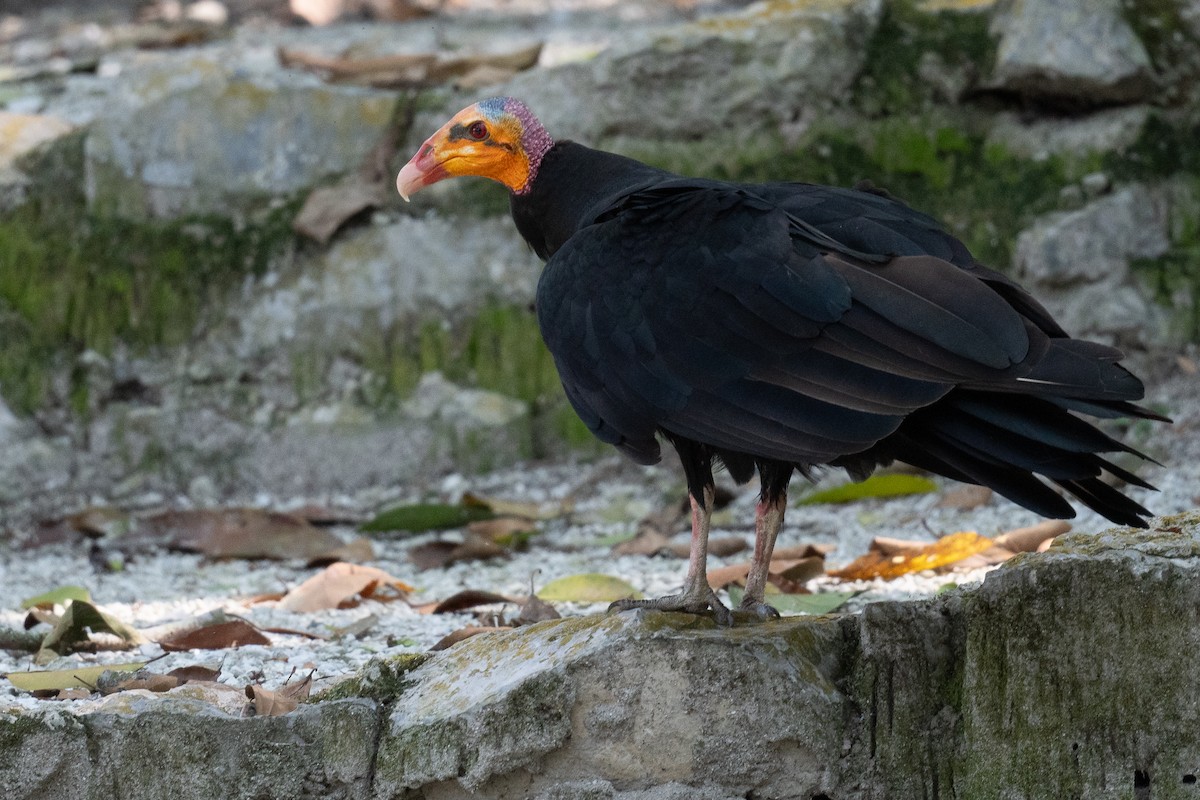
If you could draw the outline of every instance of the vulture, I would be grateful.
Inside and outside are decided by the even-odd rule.
[[[741,606],[759,618],[778,616],[763,598],[773,546],[783,521],[790,478],[829,464],[860,480],[896,460],[961,482],[982,485],[1043,516],[1063,518],[1076,514],[1064,493],[1116,523],[1145,528],[1149,511],[1104,480],[1103,473],[1133,486],[1155,488],[1101,454],[1120,451],[1148,457],[1104,433],[1081,417],[1168,419],[1134,403],[1144,396],[1143,382],[1118,363],[1124,354],[1110,346],[1072,338],[1023,287],[981,263],[934,219],[881,192],[790,182],[751,184],[683,177],[622,156],[553,138],[525,104],[509,96],[471,104],[428,138],[396,177],[404,200],[424,187],[453,176],[481,176],[508,186],[516,229],[545,263],[536,292],[536,318],[571,405],[594,435],[642,465],[660,461],[662,440],[675,448],[685,474],[692,512],[691,556],[682,593],[654,599],[617,601],[615,610],[642,607],[712,614],[725,625],[734,619],[707,581],[706,558],[716,467],[723,466],[738,484],[759,477],[755,548]]]

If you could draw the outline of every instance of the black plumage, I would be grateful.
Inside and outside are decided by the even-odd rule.
[[[1034,298],[1009,278],[976,262],[966,247],[931,218],[880,192],[792,183],[738,184],[677,176],[617,155],[562,141],[546,149],[510,203],[520,234],[547,263],[536,292],[537,318],[571,404],[594,434],[643,465],[659,461],[663,438],[678,450],[693,501],[693,557],[685,594],[649,603],[657,607],[722,610],[703,575],[713,464],[724,464],[739,483],[759,473],[762,486],[755,557],[746,604],[764,614],[762,587],[793,471],[808,475],[817,464],[842,467],[855,479],[898,460],[965,482],[981,484],[1046,517],[1075,516],[1059,488],[1114,522],[1143,527],[1149,511],[1102,480],[1104,474],[1151,488],[1102,454],[1134,451],[1077,416],[1164,418],[1133,403],[1143,397],[1143,383],[1118,363],[1123,354],[1102,344],[1071,339]]]

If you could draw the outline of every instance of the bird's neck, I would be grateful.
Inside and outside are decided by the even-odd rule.
[[[592,223],[597,215],[619,197],[662,179],[667,173],[623,156],[592,149],[569,141],[558,142],[545,154],[527,191],[511,196],[511,210],[519,232],[541,258],[547,259],[580,229]]]

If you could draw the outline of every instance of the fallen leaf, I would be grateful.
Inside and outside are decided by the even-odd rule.
[[[89,592],[86,588],[75,585],[64,585],[51,590],[45,593],[21,600],[20,607],[24,609],[38,608],[43,609],[50,609],[57,605],[63,605],[69,601],[77,600],[91,603],[91,597]]]
[[[1186,374],[1191,375],[1195,375],[1200,371],[1200,367],[1195,360],[1187,356],[1181,354],[1176,356],[1176,363],[1179,369]]]
[[[146,661],[129,663],[96,665],[53,670],[42,670],[6,673],[4,677],[15,687],[26,692],[58,690],[76,687],[90,688],[95,686],[100,675],[107,671],[135,672],[145,667]]]
[[[103,612],[92,603],[80,600],[71,600],[59,621],[43,639],[41,647],[35,656],[35,663],[44,664],[60,656],[74,651],[92,640],[92,634],[105,633],[115,636],[122,647],[127,648],[142,644],[145,640],[136,630],[117,619]]]
[[[122,691],[137,690],[143,690],[158,693],[166,692],[178,687],[182,682],[178,677],[162,674],[148,673],[140,676],[135,676],[118,682],[114,685],[104,687],[101,691],[102,694],[111,694]]]
[[[258,685],[248,685],[245,689],[246,695],[250,699],[253,710],[256,716],[280,716],[295,710],[303,700],[307,698],[311,692],[312,672],[303,679],[295,683],[287,684],[273,691]]]
[[[593,573],[568,576],[552,581],[544,586],[539,594],[542,600],[591,603],[608,602],[627,598],[640,599],[643,595],[626,581],[608,575]]]
[[[434,541],[410,549],[408,554],[409,560],[421,570],[444,567],[450,564],[462,561],[481,560],[492,558],[509,556],[508,550],[498,544],[482,537],[467,534],[463,542]]]
[[[508,516],[542,521],[560,517],[573,510],[574,502],[569,498],[561,501],[541,504],[528,502],[513,501],[467,492],[462,497],[463,505],[488,509],[498,516]]]
[[[562,618],[559,612],[551,605],[540,598],[536,594],[532,594],[519,606],[519,613],[511,620],[512,626],[521,626],[543,621]]]
[[[994,538],[995,544],[1013,552],[1031,552],[1038,551],[1044,543],[1071,530],[1072,525],[1062,520],[1045,520],[1037,524],[1005,532]]]
[[[529,538],[537,533],[536,524],[532,519],[524,517],[503,516],[469,523],[466,529],[472,534],[489,540],[505,547],[511,548],[515,545],[527,542]]]
[[[825,552],[830,548],[809,545],[781,548],[776,550],[768,567],[768,580],[778,588],[787,593],[794,593],[804,591],[802,584],[814,577],[824,574]],[[751,566],[748,561],[708,571],[707,577],[710,584],[715,590],[734,585],[743,586]]]
[[[497,515],[490,508],[468,505],[427,504],[413,504],[391,508],[384,511],[360,527],[363,532],[376,532],[407,531],[413,533],[464,527],[471,522],[492,518]]]
[[[444,650],[461,641],[479,634],[505,630],[511,630],[511,626],[468,626],[457,630],[447,635],[429,648],[430,652]]]
[[[633,538],[622,541],[614,545],[610,551],[615,555],[637,555],[654,556],[667,551],[670,545],[670,537],[658,530],[647,526],[641,526]]]
[[[869,580],[877,578],[888,580],[907,574],[933,569],[955,563],[969,556],[981,553],[993,546],[993,541],[974,532],[958,532],[947,535],[917,551],[887,555],[877,550],[872,550],[841,570],[830,572],[831,576],[846,580]]]
[[[54,699],[59,700],[79,700],[91,698],[92,693],[90,690],[82,688],[73,688],[69,689],[61,689],[55,694]]]
[[[831,613],[858,594],[858,592],[818,592],[809,594],[770,594],[767,598],[768,603],[783,615],[798,614],[820,615]],[[728,590],[732,606],[736,609],[743,597],[743,589],[732,587]]]
[[[139,518],[131,533],[120,540],[121,546],[153,544],[190,552],[198,552],[213,558],[311,559],[343,546],[342,540],[332,533],[317,527],[295,515],[248,508],[170,511]]]
[[[347,603],[353,603],[360,596],[379,600],[398,599],[414,591],[414,587],[377,568],[340,562],[331,565],[289,591],[279,603],[279,609],[295,612],[307,612],[342,607]],[[393,594],[389,595],[378,593],[386,586]]]
[[[167,652],[176,652],[195,649],[210,650],[232,648],[247,645],[270,645],[271,641],[260,629],[245,620],[235,618],[212,625],[185,631],[177,635],[159,640],[158,644]]]
[[[112,507],[102,506],[88,508],[67,517],[67,522],[76,530],[83,534],[92,538],[98,538],[106,536],[120,536],[127,532],[133,524],[132,516],[128,513]]]
[[[217,682],[221,673],[219,669],[216,669],[202,665],[189,665],[191,666],[179,667],[171,670],[167,674],[180,680],[181,683],[205,682]]]
[[[507,603],[516,603],[514,599],[502,595],[484,591],[467,589],[459,592],[432,606],[431,613],[453,613],[483,605]]]
[[[985,505],[990,501],[993,495],[993,490],[988,487],[967,484],[955,487],[944,494],[935,505],[940,508],[951,508],[963,511],[972,510]]]
[[[878,474],[856,483],[850,483],[824,490],[815,492],[800,499],[799,505],[846,503],[864,499],[886,498],[934,492],[938,486],[931,480],[921,476],[905,474]]]

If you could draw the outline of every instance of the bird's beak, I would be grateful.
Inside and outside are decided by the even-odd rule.
[[[396,183],[399,194],[405,201],[409,201],[410,197],[422,188],[448,177],[448,173],[437,157],[437,141],[444,132],[440,131],[425,142],[398,174]]]

